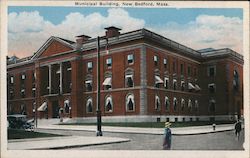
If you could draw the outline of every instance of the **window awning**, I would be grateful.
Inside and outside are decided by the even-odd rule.
[[[103,85],[107,85],[112,86],[111,81],[111,77],[109,77],[105,79],[103,83]]]
[[[41,111],[41,112],[46,110],[47,108],[47,102],[44,102],[37,110],[37,111]]]
[[[188,89],[195,89],[194,85],[192,83],[188,83]]]
[[[92,83],[92,80],[86,80],[85,82],[86,84],[91,83]]]
[[[202,89],[198,86],[200,85],[195,84],[195,89],[196,91],[200,91]]]
[[[156,84],[163,83],[164,83],[162,79],[158,76],[155,76],[155,82]]]
[[[134,76],[131,74],[127,75],[125,75],[126,78],[130,78],[128,77],[132,78]]]

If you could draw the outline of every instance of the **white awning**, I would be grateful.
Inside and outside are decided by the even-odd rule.
[[[92,80],[86,80],[85,82],[86,84],[91,83],[92,83]]]
[[[103,83],[103,85],[111,85],[109,86],[113,85],[111,83],[111,77],[109,77],[105,79]]]
[[[37,111],[41,111],[41,112],[46,110],[47,108],[47,102],[44,102],[37,110]]]
[[[162,79],[158,76],[155,75],[155,82],[156,84],[163,83],[164,83]]]
[[[198,86],[200,85],[195,84],[195,88],[198,92],[199,91],[202,89]]]
[[[130,75],[126,75],[125,78],[130,78],[128,77],[132,78],[133,76],[131,73]]]
[[[188,89],[195,89],[194,85],[192,83],[188,83]]]

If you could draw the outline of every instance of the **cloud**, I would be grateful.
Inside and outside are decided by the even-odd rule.
[[[207,48],[211,47],[216,49],[223,48],[227,47],[236,51],[242,54],[243,50],[242,39],[243,41],[243,22],[240,18],[234,17],[217,16],[205,15],[198,15],[195,20],[183,25],[184,24],[180,24],[172,22],[166,22],[165,25],[149,28],[156,31],[164,36],[194,49],[200,49]]]
[[[38,11],[30,12],[23,12],[17,13],[13,12],[8,14],[8,41],[9,55],[15,55],[19,57],[23,57],[32,55],[36,51],[40,48],[43,43],[51,36],[57,36],[71,40],[75,41],[74,37],[81,34],[85,34],[93,37],[100,36],[105,34],[104,28],[113,25],[122,29],[122,32],[132,31],[133,30],[143,28],[145,25],[145,21],[141,19],[137,19],[130,16],[128,12],[123,9],[117,8],[110,8],[106,17],[98,13],[94,13],[86,15],[76,12],[69,13],[61,23],[55,26],[52,22],[46,20],[40,15]]]
[[[83,34],[93,37],[104,35],[105,30],[103,28],[113,25],[122,29],[122,32],[131,31],[145,27],[157,33],[194,49],[201,49],[210,47],[217,48],[221,48],[228,47],[240,53],[242,52],[242,47],[243,23],[241,19],[236,17],[201,15],[197,16],[195,20],[185,24],[181,24],[174,22],[166,22],[161,25],[148,27],[144,20],[142,19],[132,17],[125,9],[117,8],[112,8],[108,10],[107,17],[97,12],[86,15],[78,12],[72,12],[65,16],[65,19],[59,24],[55,25],[41,16],[38,11],[31,12],[9,13],[8,18],[8,41],[9,55],[15,55],[21,57],[29,56],[39,49],[44,42],[51,36],[57,36],[75,41],[74,37],[78,35]]]

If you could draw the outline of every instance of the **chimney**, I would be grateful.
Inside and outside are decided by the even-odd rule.
[[[118,36],[120,35],[120,32],[118,32],[122,29],[112,26],[105,28],[106,30],[106,37],[108,38]]]
[[[77,47],[76,45],[77,49],[81,48],[82,44],[86,43],[86,40],[87,42],[89,38],[92,38],[86,35],[78,35],[80,36],[76,36],[76,41]]]

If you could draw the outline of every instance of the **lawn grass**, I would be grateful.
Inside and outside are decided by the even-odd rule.
[[[8,129],[8,139],[20,139],[35,138],[51,137],[61,136],[62,135],[57,135],[53,134],[43,133],[31,131],[20,130],[18,129],[19,130],[15,129]]]
[[[150,128],[163,128],[165,123],[166,122],[113,122],[115,123],[102,122],[102,126],[109,126],[126,127],[133,127]],[[173,122],[171,126],[172,127],[184,127],[195,126],[199,126],[212,125],[214,123],[218,125],[221,124],[226,124],[235,123],[231,121],[217,121],[213,122],[207,121],[196,121],[194,122]],[[96,123],[62,123],[59,125],[96,125]]]

